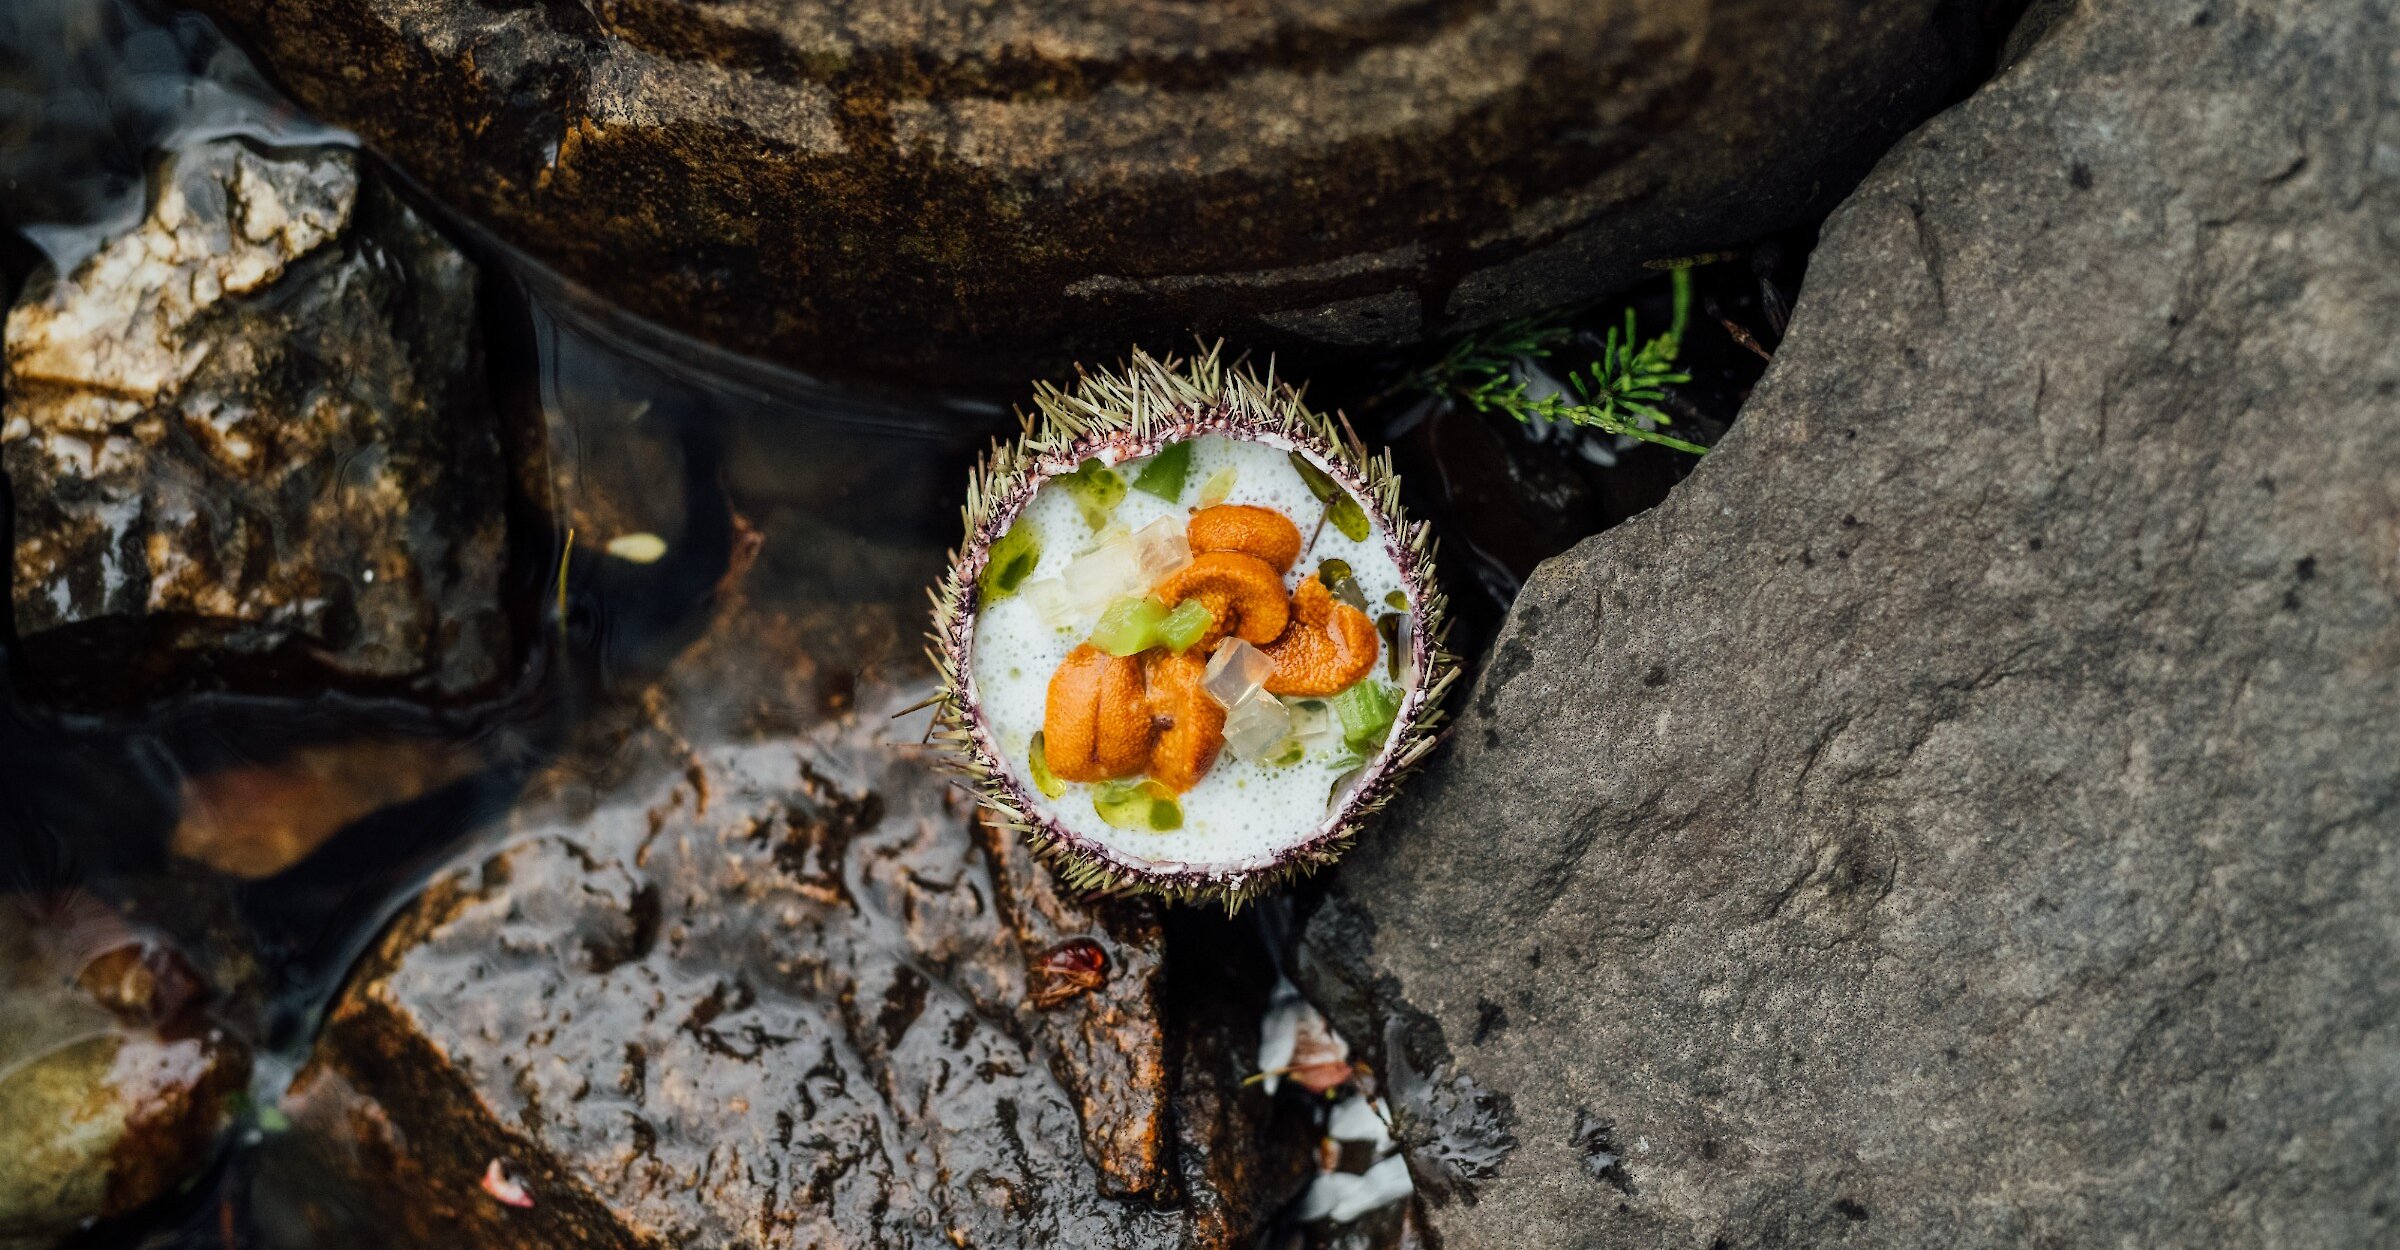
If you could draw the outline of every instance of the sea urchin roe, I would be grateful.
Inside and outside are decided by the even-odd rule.
[[[1223,504],[1196,511],[1185,527],[1190,548],[1194,553],[1235,552],[1256,557],[1280,574],[1288,571],[1296,560],[1303,544],[1297,526],[1281,512],[1265,507]]]
[[[1168,832],[1181,828],[1183,816],[1182,809],[1175,795],[1155,780],[1106,781],[1094,786],[1091,794],[1094,810],[1107,824],[1122,829]]]
[[[1202,687],[1204,664],[1195,656],[1152,653],[1146,660],[1145,668],[1150,714],[1159,731],[1151,752],[1147,773],[1150,778],[1179,794],[1192,788],[1210,770],[1225,742],[1227,715]]]
[[[1094,781],[1132,775],[1147,765],[1155,729],[1148,706],[1141,662],[1131,657],[1113,657],[1087,643],[1073,649],[1050,679],[1044,718],[1045,760],[1053,776],[1067,781]]]
[[[1192,443],[1185,441],[1167,445],[1150,458],[1134,479],[1133,488],[1172,503],[1180,499],[1188,474],[1193,452]]]
[[[1178,602],[1188,598],[1200,600],[1210,613],[1210,623],[1198,644],[1209,647],[1229,632],[1255,644],[1265,644],[1283,633],[1292,611],[1279,573],[1255,556],[1219,551],[1195,555],[1192,564],[1158,583],[1152,590],[1159,599]]]
[[[1016,592],[1038,565],[1041,554],[1040,534],[1030,521],[1020,517],[1003,536],[992,544],[977,582],[980,600],[988,605]]]
[[[1125,482],[1120,475],[1096,459],[1086,459],[1072,472],[1059,475],[1055,480],[1073,499],[1087,525],[1096,533],[1108,524],[1126,492]]]
[[[1275,666],[1265,685],[1268,692],[1280,695],[1329,695],[1346,689],[1373,670],[1378,653],[1375,623],[1359,610],[1336,601],[1314,573],[1294,591],[1292,626],[1262,648]]]

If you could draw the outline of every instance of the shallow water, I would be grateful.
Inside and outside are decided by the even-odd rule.
[[[216,994],[209,1010],[256,1051],[240,1142],[205,1176],[153,1210],[88,1235],[88,1245],[308,1247],[342,1236],[344,1201],[311,1158],[320,1146],[273,1112],[343,979],[386,921],[461,850],[496,839],[565,768],[604,773],[611,748],[596,726],[702,635],[735,567],[759,604],[790,615],[808,671],[752,682],[737,661],[677,712],[686,733],[707,720],[766,722],[795,736],[913,700],[928,688],[919,635],[923,596],[955,539],[965,470],[988,440],[1015,428],[1003,402],[822,381],[726,354],[617,313],[419,198],[484,273],[480,336],[501,421],[544,449],[547,471],[510,500],[509,607],[525,638],[520,675],[495,695],[443,709],[302,685],[129,708],[80,697],[72,674],[31,670],[12,637],[0,720],[0,890],[55,916],[100,908],[186,957]],[[203,19],[120,0],[13,0],[0,10],[0,264],[10,298],[44,265],[68,268],[137,217],[158,154],[230,134],[270,147],[347,142],[344,135],[292,110]],[[1406,362],[1327,371],[1311,398],[1350,408],[1369,441],[1394,447],[1412,511],[1433,520],[1450,545],[1445,570],[1460,620],[1452,641],[1471,660],[1534,562],[1655,502],[1691,466],[1675,453],[1607,446],[1578,431],[1532,431],[1385,390]],[[290,854],[260,866],[193,854],[227,833],[194,825],[192,811],[271,812]],[[1703,347],[1711,397],[1695,422],[1727,419],[1758,370],[1727,341]],[[1170,943],[1257,942],[1253,930],[1179,916]],[[1720,285],[1728,312],[1762,327],[1772,321],[1741,275]],[[663,541],[664,556],[647,564],[603,554],[609,540],[646,533]],[[1194,982],[1169,991],[1193,1001],[1239,992]],[[877,731],[903,743],[923,730],[922,716]]]

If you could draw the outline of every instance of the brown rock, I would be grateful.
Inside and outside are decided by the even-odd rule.
[[[0,1162],[0,1250],[36,1250],[95,1220],[124,1213],[162,1196],[209,1161],[228,1114],[228,1099],[247,1080],[247,1048],[202,1011],[199,977],[178,953],[129,930],[114,912],[72,896],[0,899]]]
[[[1191,1183],[1254,1181],[1242,1167],[1246,1107],[1264,1100],[1212,1067],[1203,1069],[1223,1110],[1192,1122],[1199,1139],[1180,1151],[1159,1001],[1156,919],[1137,907],[1101,915],[1055,893],[1017,846],[977,838],[968,795],[939,773],[932,748],[886,740],[896,695],[880,686],[830,709],[821,698],[822,670],[787,649],[818,625],[743,612],[684,657],[604,768],[564,767],[513,822],[503,845],[441,877],[357,969],[293,1094],[294,1119],[333,1140],[324,1156],[362,1190],[394,1200],[386,1216],[406,1242],[447,1246],[1221,1246],[1242,1232],[1220,1207],[1254,1220],[1260,1198],[1184,1192]],[[1045,1010],[1033,1005],[1037,952],[1068,939],[1099,944],[1109,973],[1097,988]],[[534,1202],[521,1209],[492,1196],[482,1179],[495,1158]],[[1178,1166],[1210,1151],[1228,1159],[1216,1172]]]
[[[1404,343],[1605,292],[1650,258],[1694,252],[1800,221],[1833,202],[1880,151],[1952,93],[1983,56],[1982,6],[1930,0],[1828,0],[1700,6],[1657,0],[1508,0],[1444,6],[1413,0],[1212,4],[1031,0],[934,7],[883,0],[493,5],[474,0],[209,0],[307,106],[346,125],[538,257],[641,312],[740,350],[827,365],[1020,377],[1029,356],[1108,355],[1135,338],[1171,344],[1192,331],[1264,342],[1348,346]]]
[[[475,273],[466,261],[390,195],[361,179],[351,152],[325,147],[272,156],[227,139],[188,148],[163,166],[145,217],[65,276],[38,277],[8,317],[0,459],[14,488],[14,621],[38,672],[67,668],[133,691],[203,683],[241,685],[296,662],[373,688],[454,697],[495,683],[512,653],[500,602],[506,472],[483,393],[474,341]]]

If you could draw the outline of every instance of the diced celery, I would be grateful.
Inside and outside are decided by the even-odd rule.
[[[1228,711],[1224,725],[1225,747],[1238,759],[1251,759],[1264,755],[1286,738],[1291,719],[1280,700],[1261,689]]]
[[[1185,524],[1174,518],[1162,517],[1134,532],[1128,538],[1143,585],[1149,586],[1190,564],[1192,557]]]
[[[1188,651],[1204,634],[1212,618],[1205,605],[1196,599],[1184,599],[1161,620],[1155,635],[1157,643],[1179,654]]]
[[[1369,757],[1379,750],[1388,736],[1400,702],[1397,689],[1372,681],[1360,681],[1334,697],[1333,707],[1343,726],[1345,746],[1362,757]]]
[[[1110,826],[1130,830],[1171,831],[1182,827],[1182,814],[1179,802],[1173,792],[1156,782],[1144,779],[1100,782],[1092,788],[1092,800],[1096,813]]]
[[[1193,450],[1191,442],[1171,443],[1149,459],[1134,480],[1132,487],[1172,503],[1180,499],[1189,470]]]
[[[1367,602],[1348,563],[1339,559],[1327,559],[1321,563],[1318,576],[1321,582],[1336,600],[1363,612],[1367,610]]]
[[[1060,475],[1055,479],[1074,499],[1086,523],[1097,533],[1106,525],[1127,491],[1123,477],[1096,459],[1086,459],[1073,472]]]
[[[1102,613],[1090,639],[1092,644],[1110,655],[1120,657],[1134,655],[1157,644],[1157,634],[1167,610],[1154,599],[1147,596],[1129,596],[1112,602]]]
[[[1036,731],[1031,740],[1028,756],[1029,773],[1037,789],[1045,796],[1056,799],[1064,795],[1066,788],[1064,783],[1054,775],[1047,764],[1044,733]]]
[[[1227,638],[1220,642],[1211,657],[1203,681],[1204,688],[1222,706],[1230,710],[1261,688],[1273,669],[1273,662],[1258,648],[1238,638]]]
[[[999,539],[990,545],[984,566],[977,579],[980,602],[987,604],[1003,599],[1016,592],[1037,566],[1041,555],[1041,545],[1038,530],[1029,520],[1020,519]]]
[[[1232,466],[1225,466],[1212,473],[1204,482],[1200,490],[1197,501],[1200,507],[1213,507],[1225,502],[1237,481],[1237,470]]]

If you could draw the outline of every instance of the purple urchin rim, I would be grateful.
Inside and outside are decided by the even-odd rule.
[[[1182,407],[1143,436],[1122,430],[1097,430],[1031,462],[962,547],[956,574],[966,600],[941,626],[944,654],[967,699],[962,719],[984,797],[1030,836],[1110,866],[1119,873],[1170,893],[1240,892],[1254,879],[1331,861],[1354,832],[1352,813],[1375,808],[1406,769],[1396,760],[1410,726],[1417,723],[1435,689],[1433,642],[1421,638],[1412,655],[1408,686],[1389,737],[1342,800],[1307,836],[1264,857],[1225,865],[1163,867],[1152,861],[1130,860],[1116,849],[1075,832],[1048,814],[1046,798],[1020,785],[986,723],[972,665],[974,626],[980,611],[980,577],[993,545],[1045,484],[1097,457],[1111,466],[1152,454],[1172,442],[1213,434],[1263,443],[1303,455],[1361,503],[1406,586],[1411,609],[1421,612],[1434,596],[1425,558],[1405,539],[1401,516],[1384,517],[1379,495],[1332,442],[1309,429],[1270,430],[1226,400],[1201,408]]]

